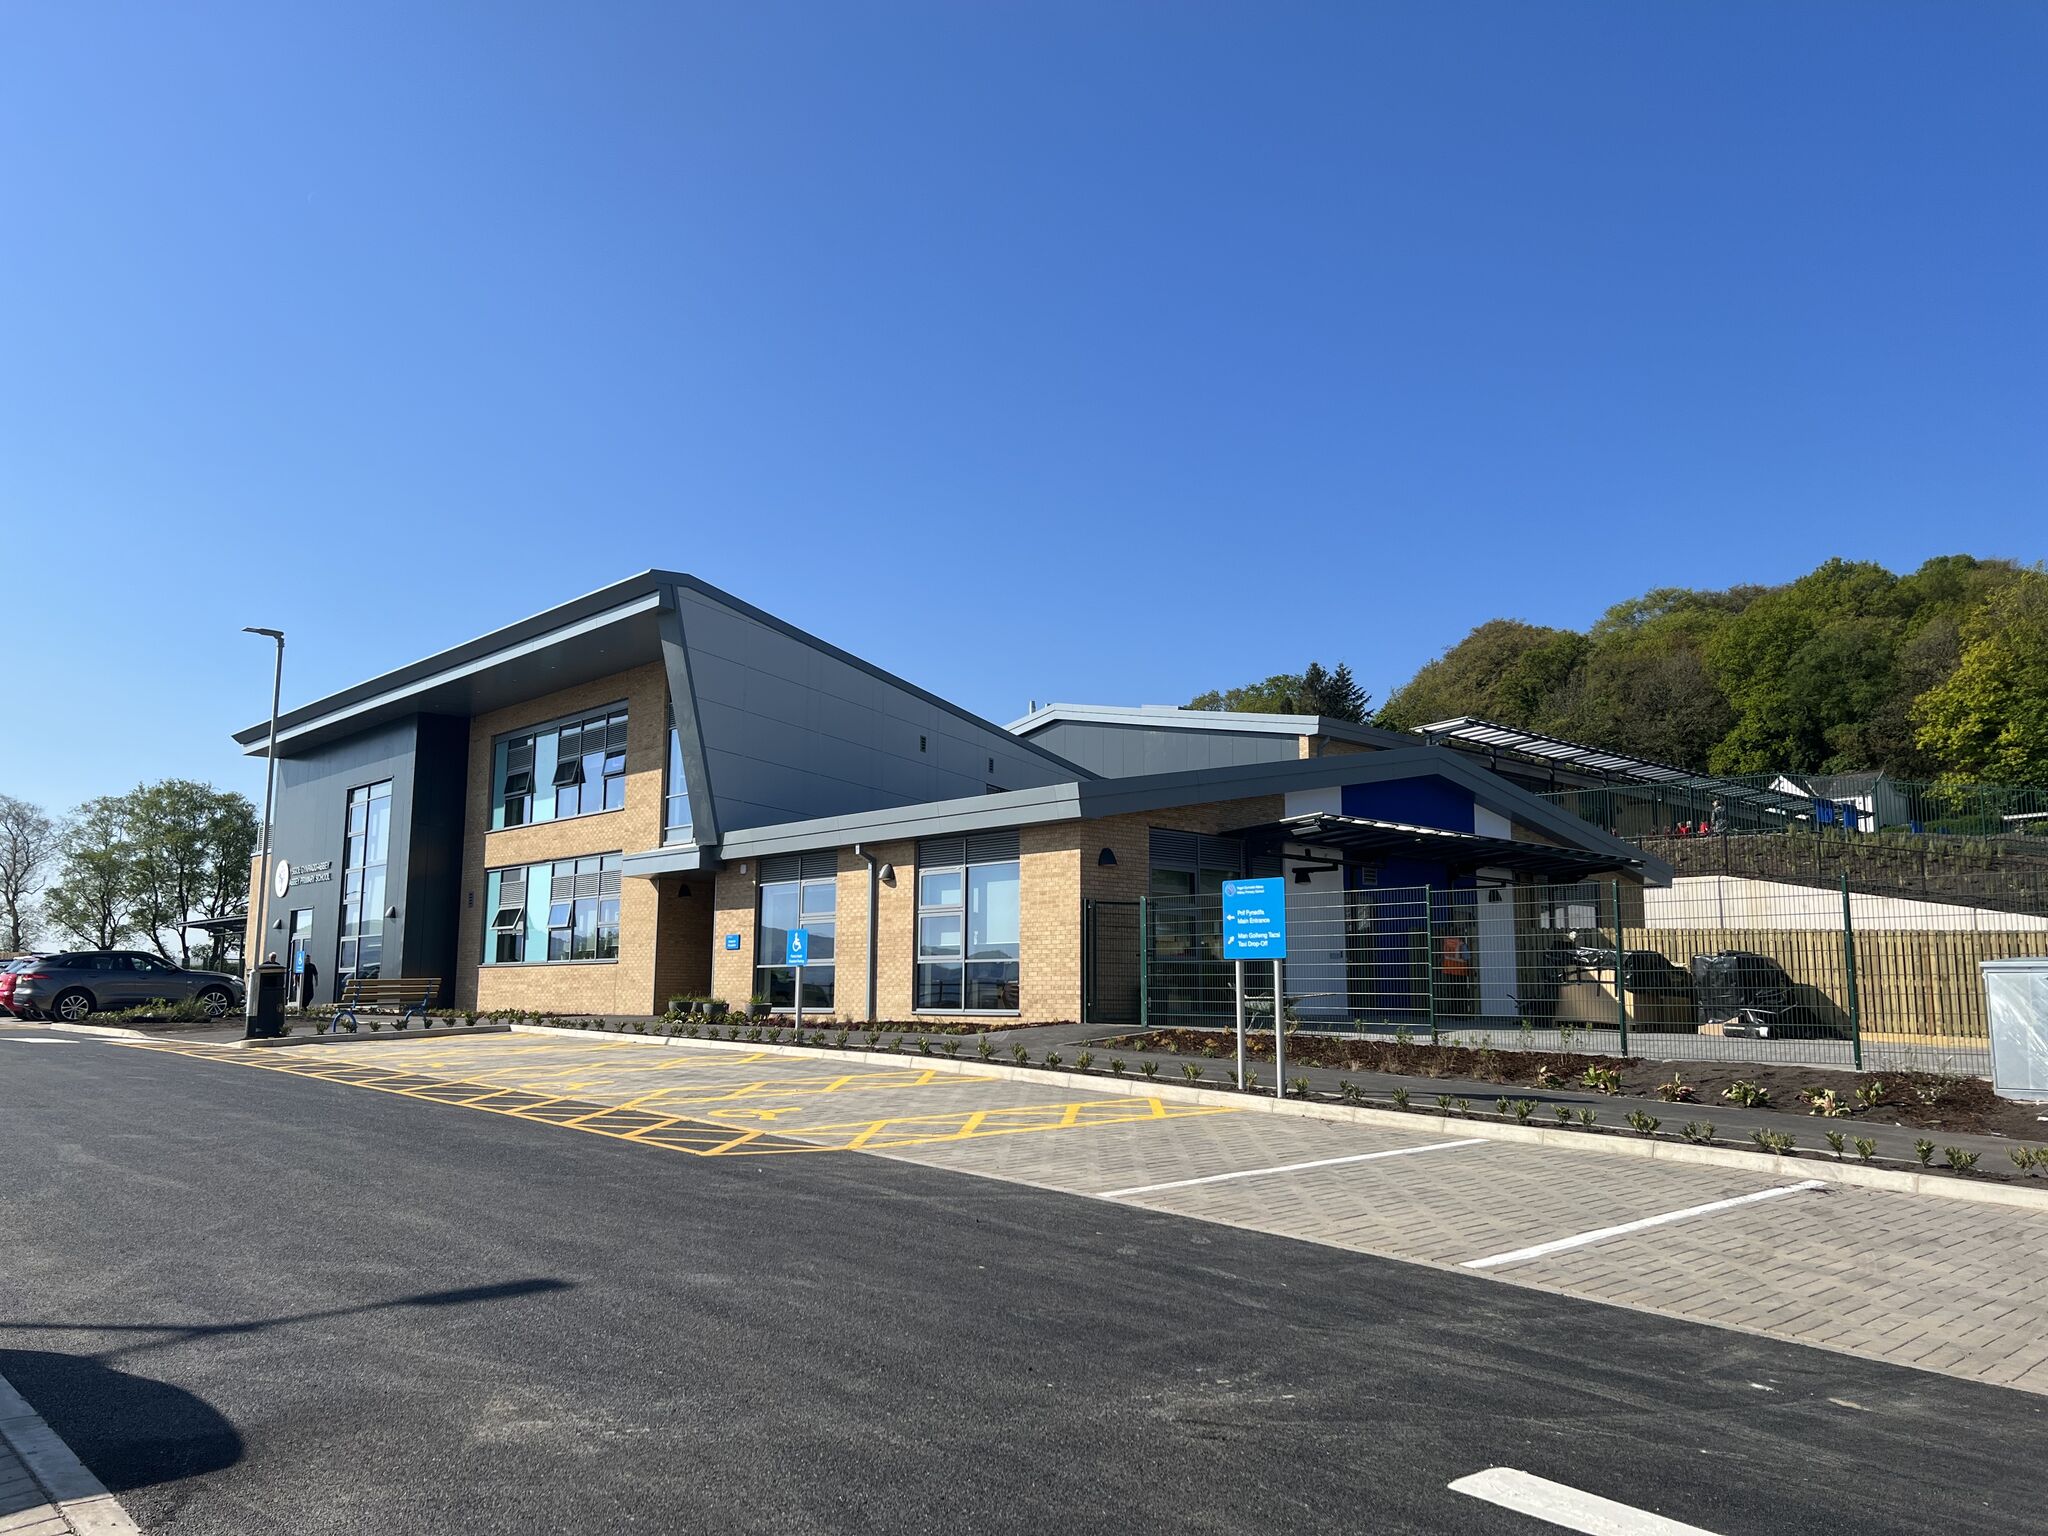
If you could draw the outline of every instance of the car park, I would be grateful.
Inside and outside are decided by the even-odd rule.
[[[212,1017],[223,1017],[241,1005],[245,989],[239,978],[216,972],[185,969],[148,953],[121,951],[80,951],[39,957],[28,968],[14,970],[11,1006],[18,1016],[80,1022],[96,1012],[118,1011],[150,1002],[195,1003]]]

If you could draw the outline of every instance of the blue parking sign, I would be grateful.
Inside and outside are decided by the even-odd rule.
[[[1224,959],[1234,961],[1275,961],[1287,957],[1285,880],[1277,877],[1223,882],[1222,891],[1222,930]]]
[[[807,964],[808,943],[809,935],[807,929],[797,928],[788,931],[786,964],[800,967]]]

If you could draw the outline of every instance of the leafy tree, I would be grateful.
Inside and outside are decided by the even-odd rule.
[[[1550,696],[1567,683],[1589,642],[1573,631],[1535,626],[1518,620],[1494,619],[1480,625],[1390,696],[1378,722],[1393,729],[1406,729],[1460,715],[1473,715],[1536,730],[1553,729],[1558,712]]]
[[[2048,783],[2048,575],[2032,570],[1997,592],[1965,629],[1965,647],[1953,675],[1921,697],[1913,710],[1921,745],[1936,756],[1950,777],[2005,782]]]
[[[34,937],[33,895],[41,885],[44,872],[58,849],[58,832],[53,820],[37,806],[15,797],[0,795],[0,923],[4,923],[4,935],[0,940],[8,951],[23,951]]]
[[[1316,714],[1352,721],[1363,721],[1370,704],[1370,695],[1357,685],[1347,664],[1340,662],[1334,671],[1325,669],[1319,662],[1311,661],[1301,674],[1276,674],[1258,682],[1226,690],[1213,690],[1196,696],[1185,707],[1195,710],[1281,714]]]
[[[116,947],[134,932],[128,897],[131,880],[131,854],[124,797],[98,797],[79,806],[63,827],[60,841],[58,878],[43,900],[43,914],[60,934],[81,947],[99,949]]]

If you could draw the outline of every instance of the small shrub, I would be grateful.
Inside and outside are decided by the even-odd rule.
[[[1553,1106],[1554,1116],[1560,1125],[1569,1126],[1573,1120],[1573,1111],[1571,1106],[1563,1104]]]
[[[1511,1112],[1511,1101],[1503,1094],[1497,1097],[1495,1103],[1495,1112],[1504,1116]]]
[[[1250,1092],[1259,1090],[1260,1084],[1256,1069],[1248,1065],[1239,1082],[1240,1088],[1244,1091]]]
[[[1789,1133],[1759,1129],[1752,1132],[1751,1139],[1760,1150],[1776,1155],[1785,1155],[1791,1151],[1795,1143],[1795,1137]]]
[[[1454,1102],[1455,1113],[1462,1117],[1469,1115],[1471,1107],[1469,1098],[1459,1097]]]
[[[1922,1138],[1915,1142],[1915,1154],[1919,1163],[1923,1167],[1930,1167],[1937,1146],[1930,1139]]]
[[[1851,1113],[1848,1107],[1840,1103],[1834,1090],[1829,1088],[1802,1090],[1798,1097],[1807,1107],[1807,1112],[1811,1115],[1835,1118],[1846,1117]]]
[[[687,1038],[694,1039],[698,1038],[700,1034],[700,1025],[694,1022],[684,1024],[684,1032]]]
[[[1341,1101],[1347,1104],[1356,1105],[1364,1102],[1364,1095],[1362,1090],[1354,1083],[1349,1080],[1340,1080],[1338,1087],[1338,1093]]]
[[[1882,1079],[1875,1079],[1858,1085],[1854,1092],[1858,1106],[1866,1110],[1876,1108],[1884,1099],[1888,1087]]]
[[[1310,1098],[1311,1088],[1310,1080],[1304,1077],[1296,1077],[1290,1080],[1290,1088],[1293,1096],[1302,1099]]]
[[[1455,1100],[1448,1094],[1438,1094],[1435,1100],[1436,1105],[1440,1111],[1447,1115],[1451,1112]]]
[[[1205,1074],[1205,1068],[1198,1063],[1187,1063],[1182,1066],[1183,1075],[1186,1081],[1191,1084],[1199,1082]]]
[[[1021,1066],[1027,1063],[1029,1054],[1027,1048],[1020,1044],[1016,1044],[1011,1047],[1012,1060],[1015,1064]]]
[[[1047,1069],[1056,1069],[1061,1065],[1064,1058],[1057,1051],[1048,1051],[1043,1055],[1042,1064]]]
[[[919,1036],[916,1042],[916,1047],[919,1054],[928,1056],[934,1053],[931,1041],[927,1037]],[[1048,1059],[1048,1065],[1052,1064]]]
[[[1155,1078],[1159,1069],[1159,1062],[1148,1060],[1140,1063],[1140,1070],[1143,1076],[1149,1080]]]
[[[882,1031],[871,1029],[865,1033],[865,1042],[868,1049],[873,1052],[878,1047],[882,1039]]]
[[[1769,1092],[1752,1080],[1738,1080],[1722,1093],[1723,1100],[1745,1107],[1763,1107],[1769,1104]]]
[[[1858,1137],[1853,1140],[1852,1146],[1860,1160],[1867,1163],[1874,1157],[1877,1151],[1877,1143],[1872,1139],[1865,1137]]]
[[[1519,1124],[1528,1125],[1536,1107],[1533,1101],[1522,1099],[1514,1101],[1513,1110],[1514,1116]]]
[[[1650,1136],[1657,1130],[1661,1122],[1659,1118],[1641,1110],[1633,1110],[1625,1118],[1626,1123],[1641,1135]]]
[[[1695,1103],[1698,1097],[1692,1085],[1684,1083],[1679,1073],[1675,1071],[1672,1079],[1658,1084],[1655,1089],[1656,1096],[1661,1100],[1668,1103]]]
[[[1079,1070],[1086,1071],[1092,1067],[1094,1059],[1093,1053],[1084,1049],[1076,1053],[1074,1065]]]
[[[1590,1108],[1581,1108],[1576,1111],[1576,1119],[1582,1129],[1591,1129],[1597,1121],[1597,1112]]]
[[[1404,1048],[1412,1043],[1412,1034],[1406,1025],[1397,1025],[1394,1034],[1394,1042],[1397,1048]]]
[[[383,1025],[383,1020],[373,1017],[367,1021],[371,1032],[381,1032]]]
[[[1681,1129],[1680,1135],[1689,1143],[1700,1145],[1709,1144],[1713,1139],[1715,1128],[1712,1122],[1688,1121]]]
[[[1405,1087],[1397,1086],[1392,1091],[1390,1097],[1395,1108],[1405,1110],[1409,1107],[1410,1096],[1409,1092]]]
[[[956,1038],[948,1038],[942,1044],[941,1048],[948,1057],[957,1057],[962,1047],[963,1042]]]
[[[1846,1150],[1846,1135],[1839,1131],[1830,1130],[1824,1133],[1824,1140],[1839,1162],[1844,1158]]]
[[[843,1049],[847,1047],[851,1037],[849,1030],[841,1029],[834,1034],[832,1043],[836,1048]]]
[[[996,1051],[992,1042],[985,1037],[981,1037],[977,1042],[976,1048],[978,1057],[984,1061],[990,1060]]]
[[[1979,1158],[1978,1152],[1954,1146],[1947,1146],[1942,1149],[1945,1165],[1953,1172],[1966,1175],[1975,1172]]]
[[[1611,1096],[1620,1093],[1620,1081],[1618,1072],[1614,1069],[1590,1066],[1582,1074],[1580,1086]]]
[[[1122,1057],[1112,1057],[1108,1065],[1112,1076],[1121,1077],[1126,1073],[1126,1063]]]
[[[1531,1080],[1531,1087],[1541,1090],[1553,1090],[1562,1086],[1562,1077],[1547,1065],[1538,1067]]]
[[[2008,1155],[2016,1170],[2024,1174],[2030,1172],[2034,1163],[2034,1152],[2023,1145],[2009,1149]]]

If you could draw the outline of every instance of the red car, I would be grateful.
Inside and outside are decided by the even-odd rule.
[[[27,955],[0,962],[0,1011],[13,1017],[12,998],[17,973],[28,968],[42,956]]]

